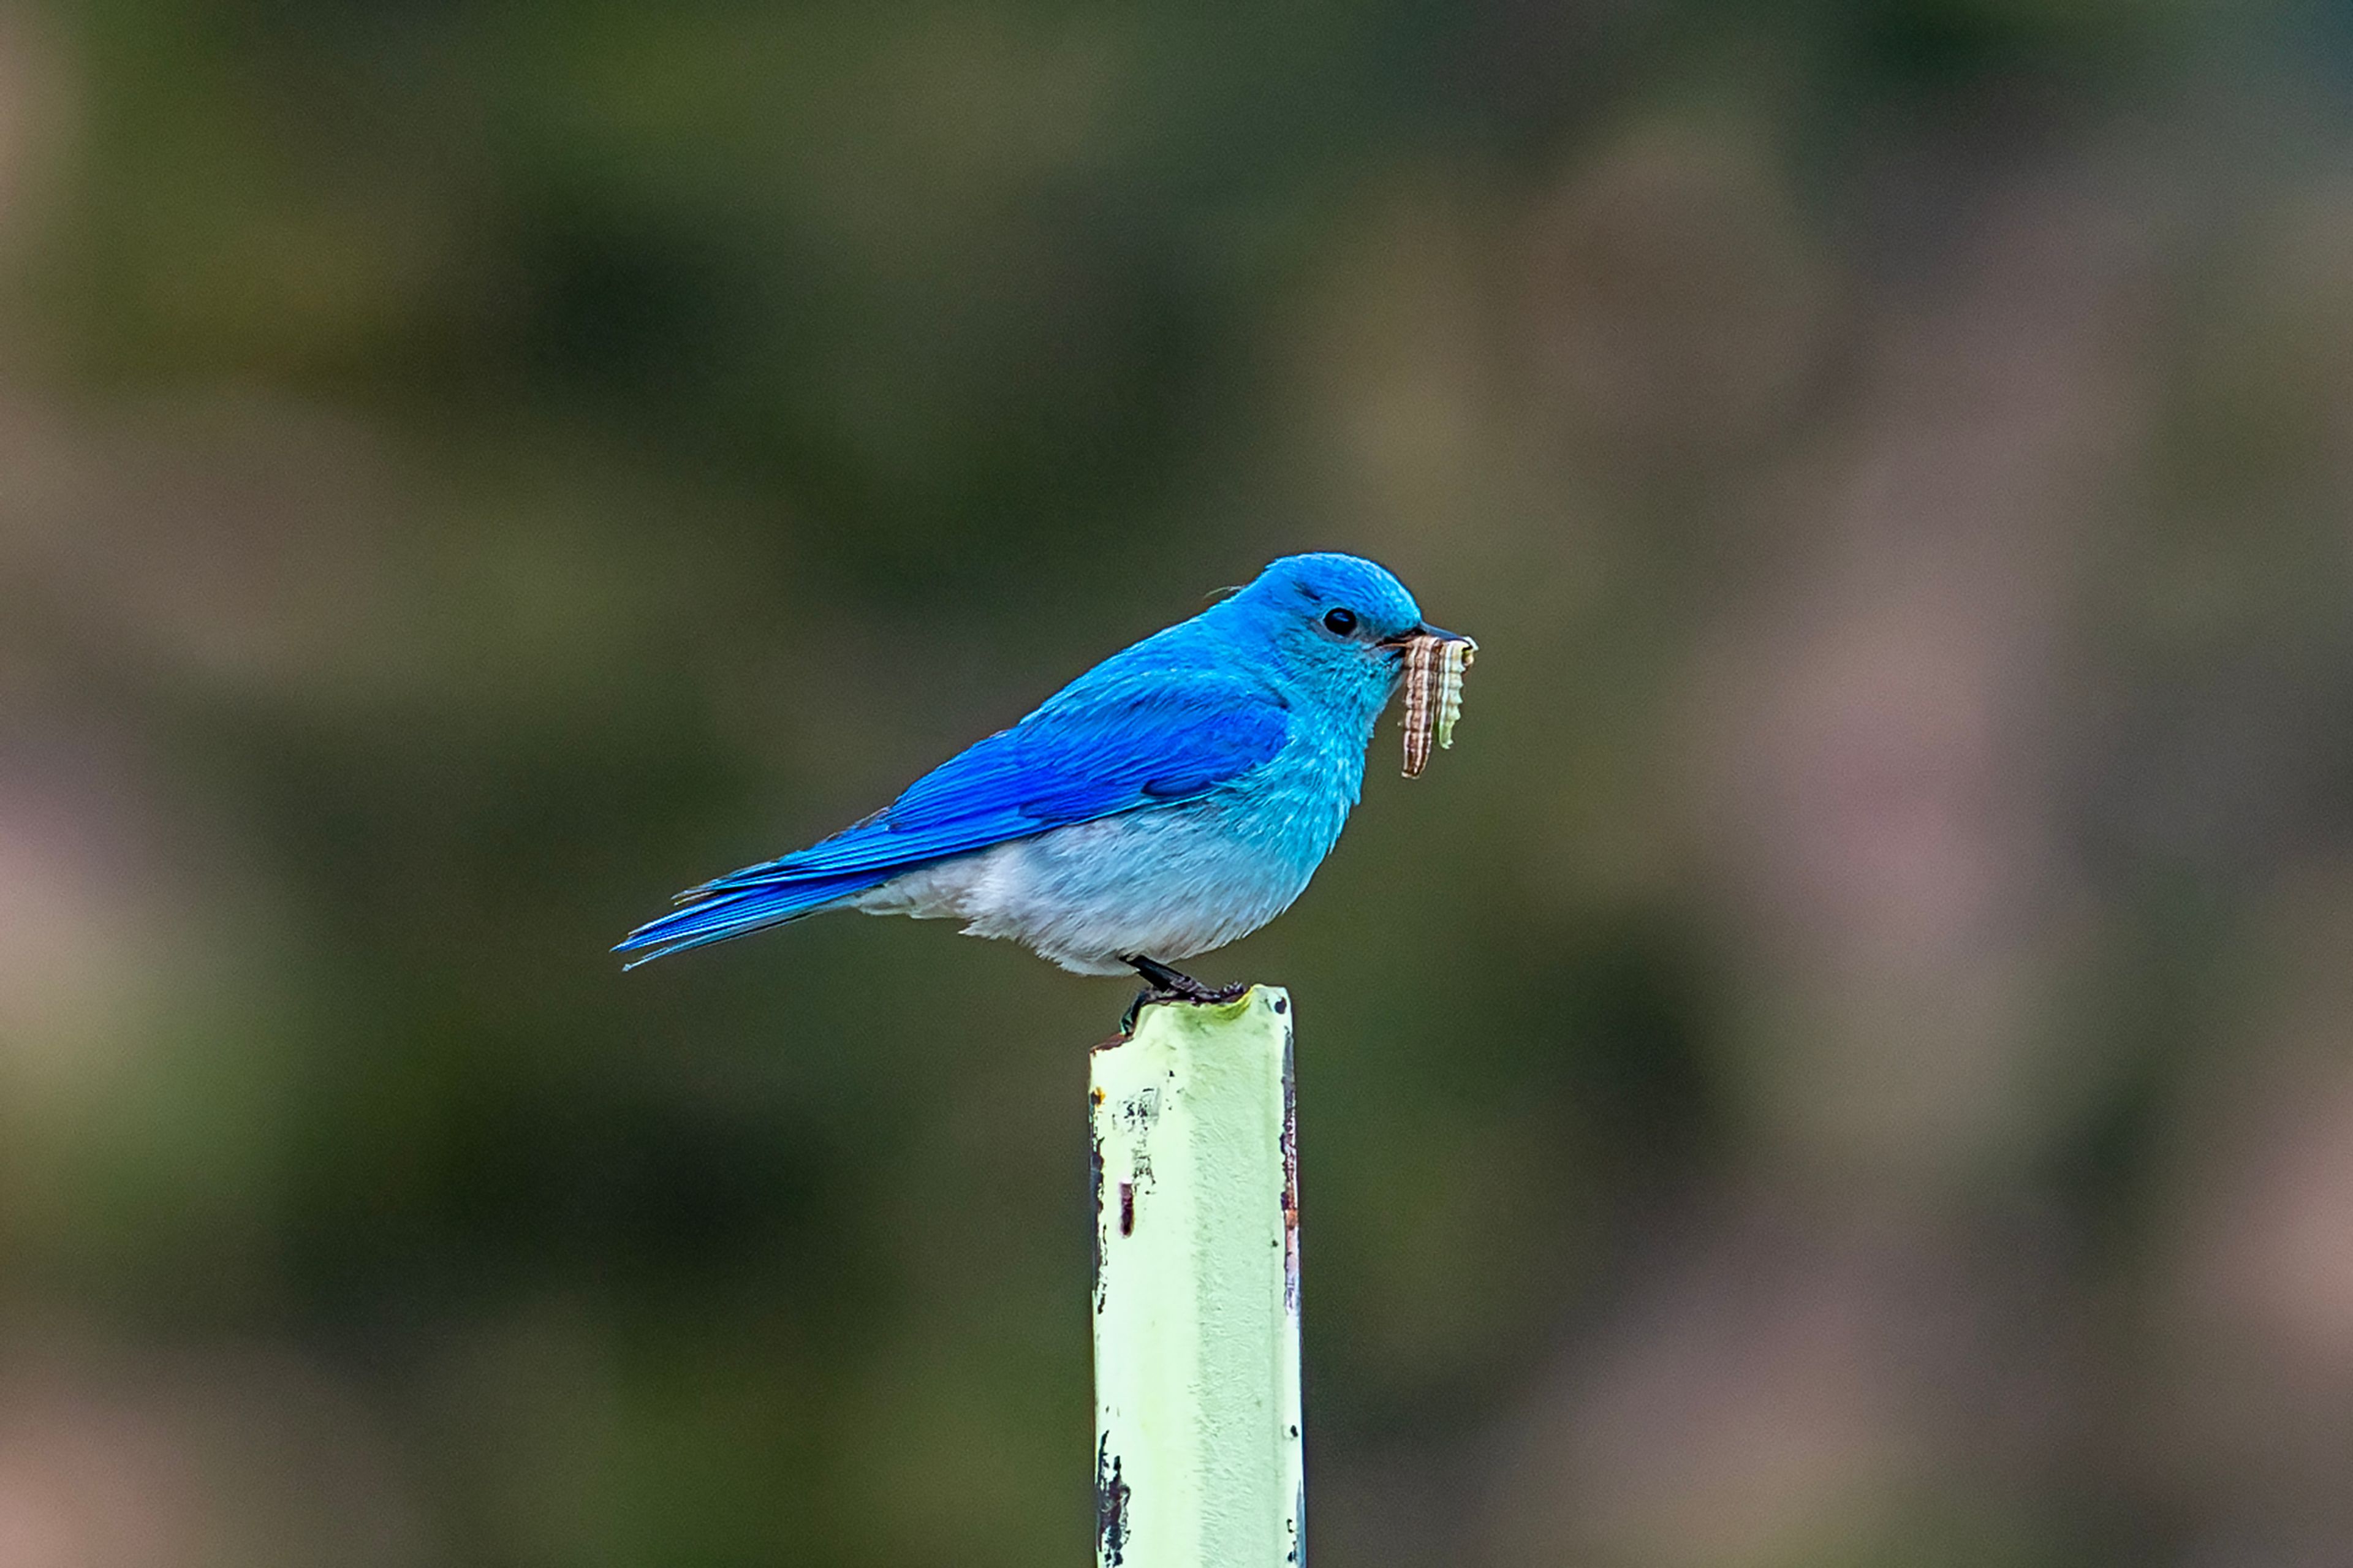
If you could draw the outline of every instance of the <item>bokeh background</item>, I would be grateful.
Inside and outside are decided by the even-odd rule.
[[[1299,907],[1201,972],[1287,983],[1300,1003],[1313,1549],[1318,1568],[2325,1567],[2353,1563],[2353,14],[2333,0],[1315,0],[1303,5],[13,0],[0,6],[0,1568],[682,1568],[1082,1564],[1092,1550],[1083,1056],[1129,995],[931,924],[823,921],[622,977],[605,948],[679,886],[821,836],[1116,647],[1298,547],[1374,554],[1482,646],[1457,748],[1407,785],[1385,729],[1355,826]]]

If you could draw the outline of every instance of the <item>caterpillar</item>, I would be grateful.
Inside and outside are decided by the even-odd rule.
[[[1409,778],[1418,776],[1425,767],[1432,749],[1450,749],[1460,713],[1463,674],[1472,661],[1477,644],[1470,639],[1427,635],[1411,639],[1406,649],[1403,774]]]

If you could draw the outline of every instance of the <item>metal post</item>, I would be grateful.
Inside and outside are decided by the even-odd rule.
[[[1303,1479],[1299,1361],[1298,1248],[1290,1000],[1281,988],[1255,987],[1234,1004],[1146,1005],[1132,1036],[1097,1047],[1092,1058],[1092,1110],[1097,1227],[1093,1300],[1099,1568],[1288,1568],[1303,1563]]]

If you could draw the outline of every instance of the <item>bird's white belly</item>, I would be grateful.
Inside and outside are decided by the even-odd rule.
[[[1278,915],[1303,890],[1321,851],[1307,861],[1235,830],[1232,819],[1207,805],[1124,815],[1060,828],[902,875],[849,900],[864,912],[962,919],[967,934],[1019,941],[1066,969],[1087,973],[1124,973],[1129,954],[1176,962],[1238,940]]]

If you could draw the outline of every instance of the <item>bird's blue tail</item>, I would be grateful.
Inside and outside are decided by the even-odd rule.
[[[739,936],[814,913],[841,899],[876,886],[896,873],[894,868],[843,874],[781,879],[771,882],[732,886],[733,877],[681,895],[683,906],[631,931],[613,951],[638,955],[624,968],[633,968],[656,958]]]

